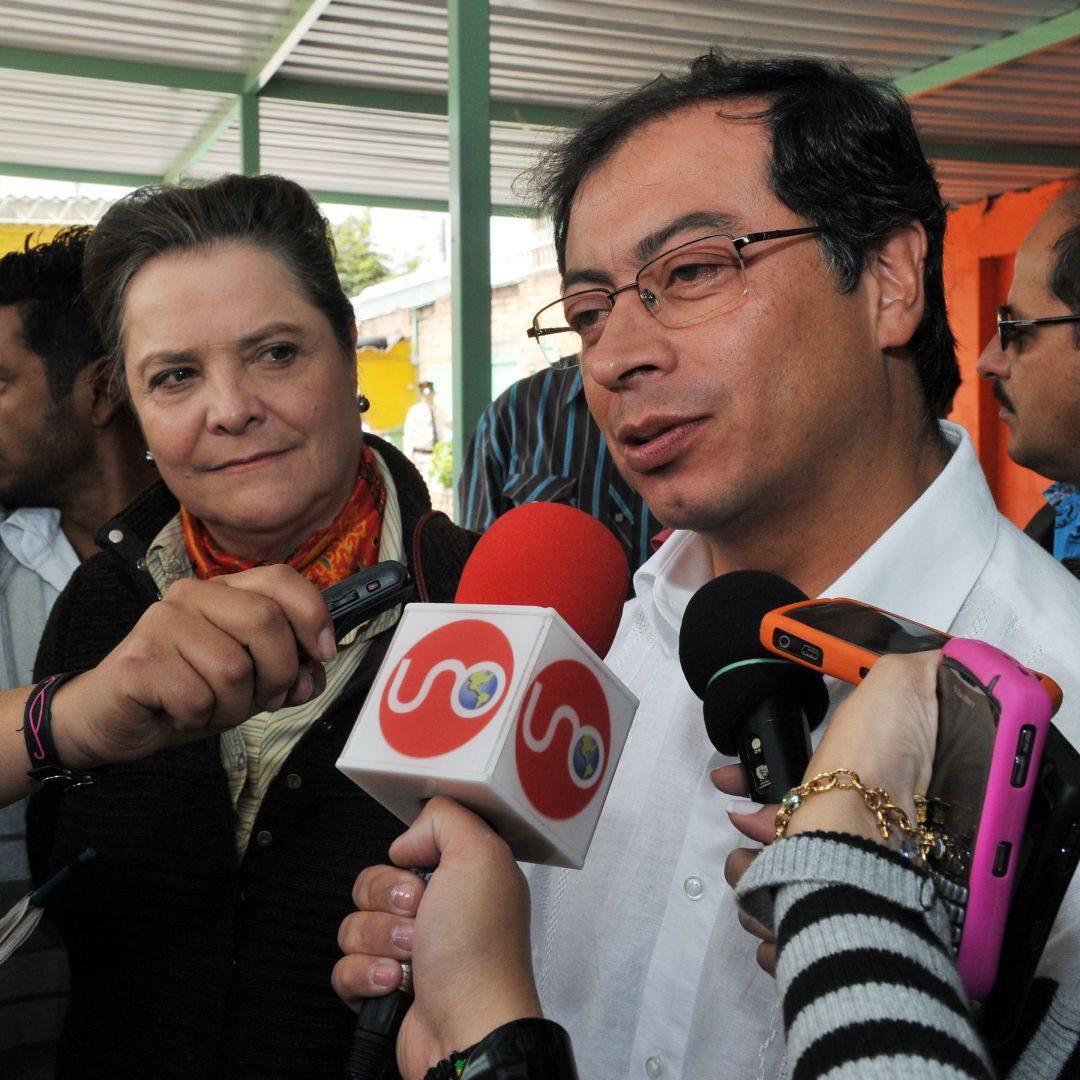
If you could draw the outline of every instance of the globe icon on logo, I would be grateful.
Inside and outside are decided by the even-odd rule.
[[[572,759],[574,771],[579,779],[586,782],[594,780],[601,763],[601,746],[594,736],[590,734],[583,734],[578,740],[573,750]]]
[[[479,670],[470,674],[462,684],[458,693],[459,704],[466,710],[477,710],[487,705],[498,691],[498,679],[497,674],[489,670]]]

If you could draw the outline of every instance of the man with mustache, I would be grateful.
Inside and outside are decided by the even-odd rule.
[[[982,377],[994,380],[993,392],[1003,407],[1000,414],[1009,429],[1008,453],[1015,462],[1055,481],[1046,492],[1047,504],[1030,522],[1026,531],[1080,578],[1080,190],[1071,190],[1057,200],[1032,228],[1017,252],[1008,304],[998,309],[998,333],[987,343],[977,366]]]

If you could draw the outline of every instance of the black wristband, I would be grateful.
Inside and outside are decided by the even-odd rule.
[[[27,772],[28,776],[44,784],[75,787],[91,782],[104,771],[104,766],[92,769],[76,770],[66,767],[60,760],[51,732],[51,704],[54,693],[67,681],[80,672],[69,672],[63,674],[50,676],[37,684],[30,693],[25,706],[22,731],[31,767]]]
[[[497,1080],[501,1077],[558,1077],[562,1080],[578,1080],[569,1034],[554,1021],[541,1018],[527,1018],[512,1021],[497,1028],[478,1043],[464,1051],[452,1053],[429,1070],[423,1080]]]

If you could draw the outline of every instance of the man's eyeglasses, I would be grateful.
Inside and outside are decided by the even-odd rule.
[[[747,295],[748,285],[742,250],[749,245],[772,239],[820,233],[821,228],[812,226],[750,233],[736,238],[724,233],[711,234],[667,250],[643,265],[632,282],[612,290],[593,288],[568,294],[539,310],[526,334],[537,341],[548,363],[559,368],[577,366],[583,353],[598,342],[618,294],[633,288],[646,309],[665,327],[676,328],[699,322],[737,307]]]
[[[1034,326],[1061,323],[1080,323],[1080,315],[1057,316],[1027,319],[1015,319],[1011,317],[1011,311],[1008,306],[998,306],[997,311],[997,326],[1001,351],[1008,351],[1010,344],[1020,338],[1026,329]]]

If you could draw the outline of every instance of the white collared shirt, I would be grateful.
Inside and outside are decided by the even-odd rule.
[[[545,1013],[571,1031],[581,1075],[591,1080],[749,1078],[772,1079],[783,1075],[784,1034],[773,981],[755,965],[755,940],[737,922],[734,898],[723,877],[724,858],[735,845],[751,846],[727,820],[727,799],[708,780],[711,768],[732,762],[715,751],[705,735],[701,703],[687,686],[678,661],[678,637],[683,611],[692,593],[714,576],[708,543],[696,534],[677,531],[635,575],[635,598],[629,602],[607,662],[641,700],[583,871],[527,866],[533,901],[534,968]],[[1075,744],[1080,742],[1080,582],[997,512],[970,440],[959,426],[942,424],[954,455],[932,486],[822,595],[860,599],[956,634],[985,639],[1060,682],[1066,700],[1055,722]],[[1074,882],[1044,956],[1043,972],[1060,977],[1064,965],[1080,967],[1080,882]],[[849,689],[828,679],[833,708]]]
[[[14,511],[0,522],[0,540],[18,562],[41,578],[49,609],[79,563],[79,558],[60,527],[60,510],[53,508],[21,508]]]

